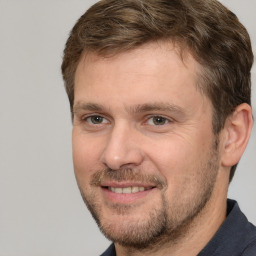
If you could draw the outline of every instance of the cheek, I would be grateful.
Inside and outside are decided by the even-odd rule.
[[[99,161],[101,153],[101,149],[97,140],[93,140],[93,141],[89,138],[80,134],[75,134],[77,133],[73,132],[72,140],[73,158],[74,169],[77,179],[85,178],[91,175],[94,171],[100,169],[98,168],[103,168],[99,165]]]
[[[193,160],[195,156],[194,155],[195,148],[189,143],[187,143],[181,140],[173,139],[171,140],[166,140],[161,143],[158,144],[153,146],[151,152],[149,153],[151,156],[152,161],[157,165],[157,169],[161,170],[167,173],[164,174],[169,174],[175,171],[177,171],[183,166],[190,165]]]
[[[172,139],[174,140],[162,142],[160,147],[153,146],[154,149],[151,153],[151,160],[154,164],[156,169],[164,176],[167,182],[170,193],[171,194],[181,189],[185,184],[189,184],[196,178],[194,178],[198,171],[201,165],[202,160],[206,157],[205,154],[207,152],[201,152],[200,149],[201,148],[198,144],[189,142],[181,139]]]

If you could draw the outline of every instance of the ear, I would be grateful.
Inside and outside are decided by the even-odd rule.
[[[248,104],[244,103],[239,105],[232,114],[227,120],[225,124],[224,131],[225,136],[224,137],[222,161],[222,165],[226,167],[230,167],[238,163],[243,154],[249,140],[250,135],[253,123],[252,116],[252,112],[251,108]]]

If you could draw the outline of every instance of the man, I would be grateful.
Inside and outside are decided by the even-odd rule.
[[[252,114],[250,104],[250,71],[253,61],[253,57],[249,36],[234,14],[215,0],[102,0],[95,4],[78,20],[71,33],[66,45],[62,67],[63,76],[71,107],[73,123],[73,157],[76,179],[84,201],[104,234],[113,243],[103,255],[184,255],[188,256],[199,255],[256,256],[256,228],[248,222],[235,201],[227,200],[227,190],[236,168],[248,142],[252,125]]]

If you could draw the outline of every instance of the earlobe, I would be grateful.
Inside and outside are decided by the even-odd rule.
[[[224,127],[225,133],[224,149],[222,157],[222,165],[226,167],[230,167],[238,163],[247,145],[250,135],[252,127],[253,122],[252,117],[252,112],[251,108],[248,104],[244,103],[239,105],[227,120]]]

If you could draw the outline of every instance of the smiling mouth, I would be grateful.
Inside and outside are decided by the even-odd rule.
[[[115,187],[107,186],[109,187],[105,187],[105,188],[114,193],[121,194],[128,194],[141,192],[152,189],[153,188],[155,187],[146,187],[138,186],[122,187]]]

